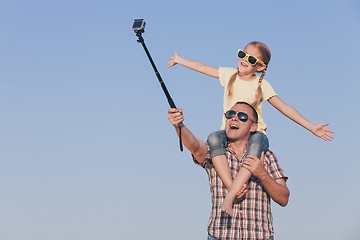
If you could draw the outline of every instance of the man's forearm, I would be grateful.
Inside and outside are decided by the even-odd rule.
[[[290,193],[290,192],[287,187],[284,179],[280,179],[276,180],[272,179],[268,173],[267,173],[262,176],[261,176],[260,180],[262,184],[263,185],[270,196],[275,202],[284,207],[287,205]]]
[[[196,138],[192,133],[183,123],[184,122],[183,111],[181,108],[177,109],[171,107],[168,111],[168,118],[170,122],[175,128],[178,135],[179,137],[179,127],[181,127],[181,133],[182,141],[185,147],[193,154],[197,161],[201,163],[201,162],[205,161],[206,156],[208,151],[206,143]]]
[[[244,161],[243,165],[245,168],[252,172],[253,175],[259,179],[269,195],[276,202],[281,206],[285,206],[287,205],[290,193],[286,185],[285,180],[281,178],[276,180],[271,177],[264,167],[264,153],[262,153],[260,161],[256,156],[249,155]]]
[[[202,162],[205,160],[207,152],[207,147],[206,143],[196,138],[190,130],[183,124],[181,126],[181,130],[182,142],[185,147],[192,153],[198,162]],[[179,127],[176,127],[176,131],[178,136],[179,136]]]

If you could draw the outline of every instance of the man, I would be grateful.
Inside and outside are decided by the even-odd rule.
[[[233,205],[232,213],[228,214],[221,211],[221,205],[227,193],[226,187],[221,180],[214,167],[210,158],[207,143],[196,138],[189,129],[187,129],[183,123],[181,126],[183,144],[192,154],[196,164],[203,167],[208,173],[210,186],[212,197],[212,210],[208,227],[208,240],[227,239],[231,240],[240,239],[273,239],[274,234],[270,202],[270,198],[280,205],[285,206],[287,205],[290,193],[287,187],[286,182],[287,178],[277,161],[273,153],[269,150],[259,159],[253,155],[246,158],[242,157],[246,150],[248,140],[252,132],[256,131],[257,127],[256,121],[251,121],[248,119],[257,119],[257,113],[248,103],[240,102],[231,107],[231,114],[227,114],[228,118],[225,124],[225,129],[228,139],[226,150],[227,157],[232,177],[234,179],[240,168],[244,167],[250,171],[253,176],[248,184],[247,189],[242,188],[239,193],[238,201]],[[178,125],[184,121],[182,109],[169,109],[168,113],[168,117],[172,125],[175,126],[178,133]]]

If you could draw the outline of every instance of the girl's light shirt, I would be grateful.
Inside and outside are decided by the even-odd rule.
[[[228,96],[228,89],[227,87],[231,76],[237,73],[237,69],[226,67],[219,67],[219,79],[221,84],[224,88],[224,94],[223,107],[224,113],[232,108],[237,102],[242,101],[251,104],[255,102],[256,89],[258,88],[258,82],[259,78],[257,75],[254,80],[250,81],[246,81],[242,80],[237,76],[232,88],[232,96],[230,99]],[[258,114],[258,127],[257,131],[265,133],[267,127],[263,120],[262,111],[262,102],[267,100],[272,97],[277,95],[269,83],[264,78],[261,85],[263,96],[263,98],[260,104],[255,108]],[[223,116],[221,129],[225,130],[225,122],[226,118]]]

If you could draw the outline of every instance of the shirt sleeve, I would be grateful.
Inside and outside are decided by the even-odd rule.
[[[222,86],[225,87],[226,87],[232,75],[236,73],[237,71],[236,69],[229,67],[219,67],[218,71],[219,75],[219,80]]]
[[[285,179],[283,180],[287,181],[288,177],[286,176],[277,159],[275,155],[272,151],[268,150],[266,153],[265,158],[266,163],[265,164],[265,168],[266,170],[272,178],[276,180],[279,179]]]
[[[262,86],[263,97],[263,101],[266,101],[272,97],[277,95],[276,93],[269,82],[264,79],[262,83],[262,84],[261,88]]]

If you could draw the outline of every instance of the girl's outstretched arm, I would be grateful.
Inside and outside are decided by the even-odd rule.
[[[271,105],[273,106],[283,114],[292,120],[305,128],[311,132],[315,135],[326,141],[331,141],[334,137],[330,134],[333,133],[335,132],[324,127],[328,125],[328,123],[323,123],[315,125],[306,119],[297,111],[292,107],[281,100],[278,96],[274,96],[268,100]]]
[[[171,67],[177,64],[179,64],[193,70],[207,75],[215,78],[219,78],[218,68],[210,66],[207,65],[201,62],[195,61],[194,61],[180,57],[177,52],[176,50],[174,56],[169,58],[168,65],[168,67]]]

